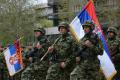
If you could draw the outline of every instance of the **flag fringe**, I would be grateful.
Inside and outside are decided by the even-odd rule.
[[[104,75],[107,80],[112,80],[115,75],[116,75],[117,71],[116,71],[113,73],[112,73],[110,77],[107,77],[105,73],[102,68],[101,66],[100,69]]]
[[[80,43],[80,41],[76,34],[74,30],[71,26],[72,25],[68,25],[70,26],[70,31],[73,36],[78,43]]]

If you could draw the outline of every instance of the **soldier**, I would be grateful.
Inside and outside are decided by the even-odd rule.
[[[21,80],[35,80],[33,79],[38,80],[45,80],[45,77],[47,73],[48,65],[48,59],[46,56],[45,59],[41,62],[40,63],[40,59],[44,54],[47,50],[48,46],[47,48],[48,44],[48,42],[49,42],[47,38],[45,36],[45,31],[43,28],[39,28],[34,30],[35,36],[36,37],[38,41],[36,45],[33,50],[34,51],[31,51],[29,58],[29,60],[33,63],[25,69],[22,73],[21,78]]]
[[[80,46],[79,49],[78,54],[76,54],[76,62],[77,64],[73,71],[71,72],[70,76],[70,80],[104,80],[102,75],[99,71],[99,62],[97,58],[97,55],[100,53],[99,48],[97,42],[98,44],[98,36],[94,33],[93,32],[94,27],[93,29],[93,23],[89,21],[86,21],[82,26],[84,30],[85,34],[85,35],[81,40],[79,46]]]
[[[116,80],[120,80],[120,41],[117,37],[117,32],[116,28],[112,27],[109,27],[107,31],[107,36],[108,34],[107,39],[107,41],[109,49],[111,54],[112,60],[114,64],[117,71],[117,74],[114,79]]]
[[[4,50],[4,48],[2,46],[0,49],[0,80],[5,80],[9,78],[9,76],[7,68],[5,61],[3,52]]]
[[[74,58],[73,53],[75,49],[75,46],[74,41],[70,35],[69,32],[69,25],[65,22],[61,22],[58,27],[58,31],[60,32],[60,37],[58,39],[57,43],[55,45],[48,48],[49,54],[50,54],[52,55],[50,59],[51,66],[49,68],[47,73],[46,80],[69,80],[69,73],[70,73],[72,69],[71,69],[74,64],[73,60]]]

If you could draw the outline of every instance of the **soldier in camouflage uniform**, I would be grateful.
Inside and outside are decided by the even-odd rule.
[[[107,31],[108,36],[107,37],[107,41],[108,45],[111,55],[113,62],[117,71],[117,74],[114,79],[116,80],[120,80],[120,41],[117,37],[117,32],[116,28],[112,27],[109,27]]]
[[[77,63],[75,68],[73,70],[70,75],[70,80],[104,80],[103,77],[103,76],[100,72],[99,66],[99,62],[97,56],[99,54],[100,54],[99,48],[97,42],[98,44],[98,40],[99,40],[97,35],[94,33],[93,32],[94,27],[93,29],[93,23],[89,21],[86,21],[82,26],[84,30],[85,34],[85,35],[81,40],[79,46],[80,46],[79,49],[78,54],[76,54],[76,63]]]
[[[48,64],[48,57],[45,57],[43,61],[41,63],[40,60],[41,58],[47,50],[48,46],[47,48],[48,44],[48,42],[49,42],[47,38],[43,35],[45,35],[45,30],[43,28],[39,28],[35,30],[34,29],[35,34],[35,38],[36,37],[38,41],[32,52],[30,53],[29,58],[29,60],[33,63],[29,65],[31,66],[29,66],[23,71],[21,76],[21,80],[35,80],[33,79],[38,80],[45,80],[46,74],[47,74]]]
[[[5,49],[1,48],[0,51],[0,80],[5,80],[9,78],[9,76],[6,64],[4,57],[3,50]]]
[[[74,64],[73,58],[74,59],[73,53],[75,49],[75,46],[74,41],[68,32],[69,32],[69,25],[65,22],[61,22],[58,27],[58,29],[60,33],[60,37],[58,39],[57,43],[55,45],[48,48],[49,54],[51,54],[51,58],[50,59],[51,65],[48,70],[47,73],[46,80],[69,80],[69,75],[72,69],[71,69]]]

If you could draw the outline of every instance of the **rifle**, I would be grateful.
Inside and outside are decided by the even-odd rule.
[[[40,60],[40,62],[46,57],[49,52],[48,49],[47,51],[44,55]],[[53,46],[58,42],[61,37],[60,35],[60,37],[56,39],[54,43],[51,45]]]

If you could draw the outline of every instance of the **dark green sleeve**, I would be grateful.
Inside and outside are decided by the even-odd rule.
[[[71,51],[70,56],[66,59],[65,63],[67,66],[72,64],[75,63],[75,55],[77,52],[78,46],[76,42],[72,39],[71,44],[71,50],[70,48]]]

